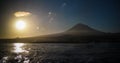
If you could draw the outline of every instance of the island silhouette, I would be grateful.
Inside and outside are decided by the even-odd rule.
[[[33,37],[21,38],[18,37],[13,39],[0,39],[0,41],[7,42],[25,42],[40,43],[81,43],[96,42],[119,42],[120,40],[120,33],[108,33],[97,30],[89,26],[84,24],[79,23],[77,24],[71,28],[63,32],[54,34],[45,35]]]

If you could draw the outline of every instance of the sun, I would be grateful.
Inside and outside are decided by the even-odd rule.
[[[20,30],[24,30],[26,26],[26,24],[24,20],[18,20],[15,24],[16,29]]]

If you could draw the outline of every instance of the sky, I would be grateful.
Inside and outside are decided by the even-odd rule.
[[[57,33],[62,32],[70,28],[76,24],[79,23],[85,24],[95,29],[106,32],[120,32],[120,16],[119,1],[117,0],[10,0],[0,0],[0,38],[8,38],[24,36],[28,37],[42,35],[46,34]],[[15,22],[19,19],[23,19],[26,23],[26,29],[20,31],[16,29],[15,28]],[[31,15],[28,16],[16,17],[15,14],[17,12],[27,12]]]

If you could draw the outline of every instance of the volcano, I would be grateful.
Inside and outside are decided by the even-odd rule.
[[[89,26],[84,24],[79,23],[77,24],[71,28],[64,32],[65,34],[78,35],[99,35],[104,33],[104,32],[99,31],[90,27]]]

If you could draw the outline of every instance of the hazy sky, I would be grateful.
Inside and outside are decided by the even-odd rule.
[[[64,31],[68,29],[74,25],[78,23],[82,23],[87,25],[98,30],[99,30],[107,32],[120,32],[120,18],[119,1],[117,0],[0,0],[0,33],[0,37],[16,37],[21,35],[22,36],[32,36],[46,34],[51,33]],[[14,25],[14,22],[18,19],[24,19],[27,24],[28,24],[26,30],[22,31],[21,32],[15,29],[13,25]],[[26,17],[15,17],[14,14],[16,12],[20,12],[18,11],[27,12],[31,13],[31,15]]]

